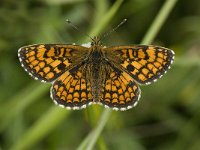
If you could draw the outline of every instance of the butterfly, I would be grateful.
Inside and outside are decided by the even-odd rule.
[[[60,106],[69,109],[79,109],[86,108],[87,105],[94,104],[101,104],[114,110],[119,110],[123,111],[131,108],[136,105],[140,97],[141,93],[139,85],[150,84],[162,76],[170,67],[174,60],[175,53],[170,49],[158,46],[150,45],[141,45],[119,46],[106,47],[102,45],[100,38],[94,37],[89,47],[85,46],[69,44],[38,44],[21,47],[18,52],[18,56],[22,66],[34,79],[39,80],[43,82],[47,82],[53,84],[50,91],[52,100]]]

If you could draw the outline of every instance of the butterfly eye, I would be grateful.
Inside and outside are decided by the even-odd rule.
[[[91,46],[94,46],[94,42],[91,42]]]

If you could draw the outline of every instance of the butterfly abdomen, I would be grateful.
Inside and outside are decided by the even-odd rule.
[[[87,64],[86,71],[87,71],[86,75],[87,74],[89,81],[91,84],[91,90],[94,103],[99,101],[102,89],[102,84],[105,79],[105,67],[104,63],[105,63],[102,53],[100,50],[94,48],[91,53],[88,59]]]

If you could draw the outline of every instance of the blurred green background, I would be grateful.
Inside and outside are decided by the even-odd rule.
[[[166,8],[170,13],[159,27],[154,26],[154,29],[149,29],[156,16],[160,14],[161,8],[165,5],[165,1],[159,0],[126,0],[122,1],[106,0],[23,0],[19,1],[11,0],[0,0],[0,11],[0,149],[20,149],[41,150],[45,149],[54,150],[64,150],[83,149],[106,150],[119,150],[123,149],[150,150],[196,150],[200,149],[200,0],[194,0],[190,1],[182,0],[167,0],[173,3],[172,9]],[[129,19],[126,23],[102,42],[106,45],[124,45],[144,43],[149,43],[163,46],[174,50],[176,54],[176,58],[171,70],[157,82],[147,86],[141,86],[142,96],[136,108],[124,112],[106,111],[102,106],[91,106],[81,111],[66,110],[54,105],[49,95],[49,91],[50,85],[41,83],[31,78],[24,70],[21,66],[18,60],[17,53],[18,49],[23,46],[38,43],[80,43],[91,41],[87,37],[76,31],[64,21],[69,19],[82,30],[92,36],[102,34],[111,29],[125,18]],[[155,37],[144,39],[147,31],[157,30]],[[90,134],[96,127],[100,127],[99,133]],[[95,135],[98,140],[91,142],[95,139]],[[164,18],[162,15],[158,21]]]

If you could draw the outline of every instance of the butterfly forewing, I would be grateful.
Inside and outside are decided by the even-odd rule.
[[[76,45],[72,45],[54,44],[35,44],[37,45],[32,45],[23,47],[19,49],[19,53],[18,53],[20,61],[25,70],[33,77],[36,79],[41,80],[45,82],[51,82],[53,81],[67,70],[72,67],[82,62],[88,53],[88,48]]]
[[[149,84],[161,77],[169,68],[172,63],[174,59],[174,53],[173,51],[163,47],[147,45],[137,45],[135,46],[120,46],[105,48],[104,50],[108,59],[120,68],[128,73],[135,80],[139,83],[142,84]]]

